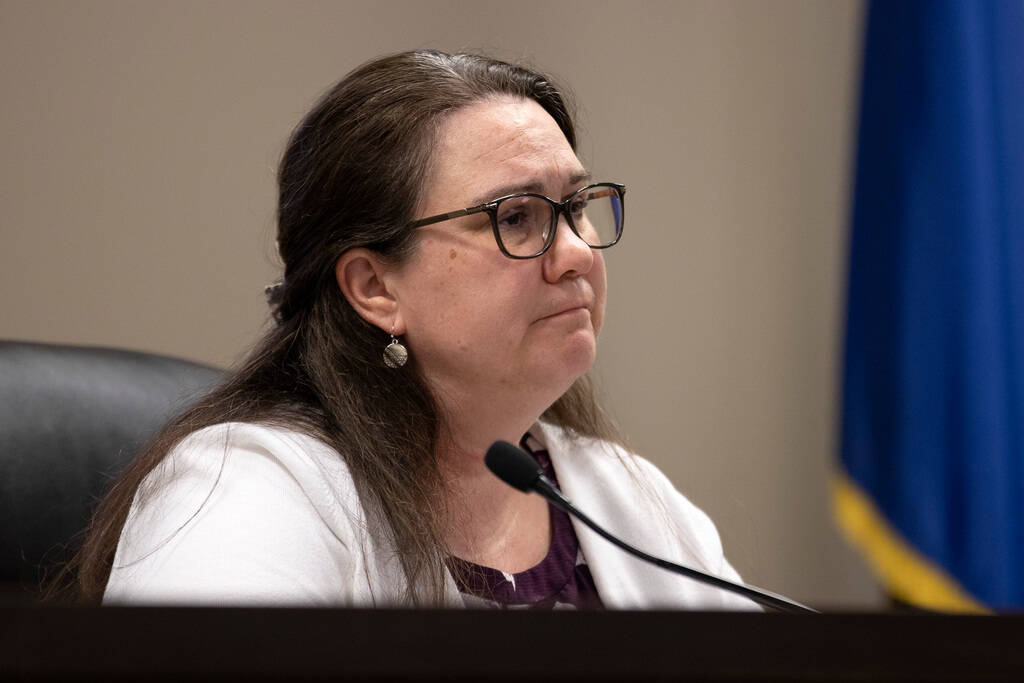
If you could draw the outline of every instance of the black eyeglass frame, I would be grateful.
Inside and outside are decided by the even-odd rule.
[[[543,255],[553,243],[556,235],[559,216],[565,215],[569,226],[576,235],[593,249],[604,249],[616,245],[621,237],[624,224],[624,203],[625,185],[617,183],[595,183],[583,187],[573,193],[562,202],[557,202],[543,195],[526,192],[504,196],[476,206],[412,221],[406,227],[417,228],[486,211],[490,215],[492,229],[497,245],[504,256],[512,259],[523,260],[535,258]],[[501,239],[498,224],[498,206],[501,202],[521,197],[534,197],[546,201],[553,209],[553,223],[543,247],[534,254],[524,256],[511,254],[505,247]],[[586,241],[575,226],[569,209],[572,202],[580,193],[602,187],[612,188],[618,196],[621,215],[617,225],[615,239],[607,244],[595,246]]]

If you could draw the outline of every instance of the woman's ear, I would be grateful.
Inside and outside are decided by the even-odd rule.
[[[355,248],[347,251],[337,260],[335,271],[337,284],[352,307],[363,319],[386,332],[392,332],[396,335],[404,333],[396,299],[386,286],[385,265],[376,253],[366,248]]]

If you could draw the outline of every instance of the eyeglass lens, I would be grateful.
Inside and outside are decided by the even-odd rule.
[[[545,248],[551,230],[557,227],[556,207],[545,199],[533,196],[520,196],[503,200],[495,207],[499,238],[505,250],[514,256],[533,256]],[[595,186],[573,196],[569,205],[572,224],[581,238],[592,247],[604,247],[614,243],[620,233],[623,214],[621,198],[616,188],[605,186]]]

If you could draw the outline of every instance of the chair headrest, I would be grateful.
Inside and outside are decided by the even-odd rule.
[[[36,566],[53,547],[65,543],[86,525],[92,506],[103,493],[110,480],[171,417],[197,400],[222,377],[222,371],[207,365],[161,355],[116,349],[8,341],[0,341],[0,581],[35,579]]]

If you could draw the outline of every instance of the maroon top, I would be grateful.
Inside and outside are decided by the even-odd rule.
[[[522,572],[511,574],[453,557],[447,559],[467,606],[474,607],[525,609],[599,609],[603,607],[590,571],[585,561],[569,517],[565,512],[549,506],[551,530],[551,544],[546,556],[539,564]],[[519,445],[534,457],[542,468],[547,478],[557,485],[557,479],[548,452],[527,433]]]

